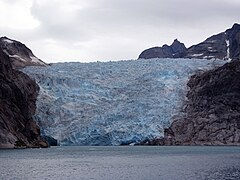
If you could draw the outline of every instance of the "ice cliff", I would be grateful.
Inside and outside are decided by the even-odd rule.
[[[40,126],[43,134],[51,136],[59,140],[61,145],[117,145],[130,144],[157,137],[163,136],[163,129],[170,126],[170,124],[175,117],[181,116],[181,111],[186,101],[187,85],[190,76],[198,72],[208,70],[225,63],[219,60],[218,61],[193,59],[152,59],[148,61],[144,60],[133,61],[135,60],[102,63],[98,62],[92,63],[57,63],[47,67],[28,67],[23,70],[38,82],[40,88],[40,92],[38,98],[37,105],[36,120]]]

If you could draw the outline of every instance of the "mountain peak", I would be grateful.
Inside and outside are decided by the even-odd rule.
[[[171,45],[166,45],[166,44],[161,47],[156,47],[148,49],[142,52],[139,56],[139,58],[147,59],[156,58],[180,58],[184,56],[186,52],[187,49],[184,44],[179,41],[177,40],[179,39],[175,39]]]
[[[182,43],[179,41],[178,40],[178,39],[174,39],[173,43],[170,45],[172,46],[176,44],[184,44]]]
[[[46,66],[48,65],[34,55],[30,49],[25,45],[20,42],[9,38],[5,36],[4,36],[0,38],[0,47],[3,51],[10,59],[14,68],[22,68],[26,66]]]
[[[208,59],[216,59],[229,60],[227,61],[240,59],[240,25],[236,23],[231,28],[221,33],[212,36],[208,38],[204,41],[196,45],[191,46],[188,50],[186,58],[198,58],[203,59],[201,58]]]
[[[232,29],[239,28],[240,28],[240,24],[236,23],[234,23],[234,26],[233,24]]]
[[[177,39],[178,38],[174,39],[173,43],[182,43]]]
[[[196,45],[194,45],[187,49],[184,44],[177,40],[176,38],[173,42],[171,46],[167,46],[151,48],[145,50],[140,54],[139,58],[147,59],[154,58],[186,58],[209,59],[216,59],[229,60],[227,61],[234,60],[240,60],[240,24],[236,23],[234,23],[232,27],[221,33],[212,36],[208,38],[204,41]],[[164,52],[167,50],[168,53]]]
[[[14,43],[14,40],[11,39],[5,36],[1,37],[0,36],[0,41],[3,41],[9,43]]]

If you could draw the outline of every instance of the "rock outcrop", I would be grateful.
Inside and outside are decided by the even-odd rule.
[[[58,142],[57,139],[54,138],[50,136],[42,135],[41,137],[45,139],[48,143],[50,146],[58,146]]]
[[[224,59],[226,60],[230,58],[230,57],[227,56],[228,41],[226,41],[227,37],[225,33],[221,33],[217,35],[215,35],[196,45],[191,46],[187,51],[186,57],[189,58],[209,59],[213,59],[211,58],[218,59]]]
[[[0,148],[5,147],[11,148],[12,147],[20,147],[46,147],[48,146],[47,142],[40,137],[40,132],[39,128],[34,121],[32,117],[34,115],[36,107],[35,104],[39,89],[38,85],[25,74],[17,70],[13,69],[8,55],[0,48]]]
[[[240,60],[240,24],[234,24],[232,28],[226,31],[227,37],[228,35],[229,43],[229,55],[232,60]]]
[[[143,59],[160,58],[181,58],[185,56],[186,54],[187,49],[184,44],[180,42],[179,42],[176,38],[172,44],[173,45],[167,46],[169,45],[164,45],[161,47],[155,47],[148,49],[144,51],[139,55],[139,59]]]
[[[201,43],[191,46],[187,51],[186,58],[201,58],[210,59],[214,58],[217,59],[232,60],[236,60],[240,59],[240,25],[238,24],[234,24],[232,28],[229,29],[224,32],[212,36]]]
[[[20,42],[10,39],[6,37],[1,37],[0,40],[0,47],[6,55],[10,58],[13,68],[17,69],[22,68],[28,66],[47,66],[47,64],[42,61],[35,56],[30,49]]]
[[[234,24],[232,28],[228,29],[224,32],[212,36],[208,38],[204,41],[196,45],[191,46],[187,50],[183,44],[175,40],[173,44],[170,46],[165,45],[162,47],[156,47],[145,50],[140,54],[139,58],[147,59],[154,58],[187,58],[210,59],[233,60],[239,60],[240,58],[240,24]]]
[[[216,69],[208,71],[202,74],[192,76],[188,84],[190,89],[187,96],[188,100],[186,108],[186,116],[175,120],[168,129],[165,130],[165,140],[164,144],[172,145],[240,145],[240,61],[234,61]]]

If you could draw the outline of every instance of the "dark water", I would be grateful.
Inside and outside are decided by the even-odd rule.
[[[54,148],[42,149],[5,150],[0,150],[0,179],[78,179],[82,180],[86,179],[111,180],[125,179],[134,180],[156,180],[167,179],[174,180],[215,179],[219,180],[224,179],[240,179],[240,147],[52,147]]]

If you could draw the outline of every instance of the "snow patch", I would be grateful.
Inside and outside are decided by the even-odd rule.
[[[33,56],[30,56],[30,57],[32,61],[33,62],[38,63],[39,61],[39,59]]]
[[[216,40],[213,40],[209,41],[205,41],[208,43],[214,43],[218,41]]]
[[[8,43],[12,43],[15,42],[9,39],[4,39],[2,40]]]
[[[33,62],[39,64],[44,65],[46,65],[42,62],[37,58],[33,56],[30,56],[30,57],[32,61]]]
[[[216,59],[216,57],[214,56],[205,56],[202,58],[207,59]]]
[[[229,63],[231,61],[230,54],[230,44],[229,40],[226,40],[227,52],[226,58]]]
[[[10,58],[16,58],[23,62],[26,62],[26,60],[17,55],[9,55]]]
[[[217,50],[214,50],[213,47],[208,47],[208,51],[211,52],[217,52]]]
[[[190,56],[195,57],[199,57],[203,55],[203,53],[199,53],[201,54],[193,54]]]

